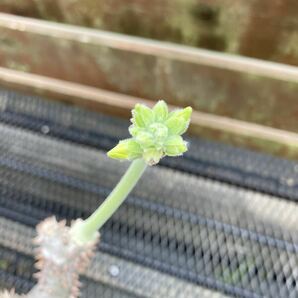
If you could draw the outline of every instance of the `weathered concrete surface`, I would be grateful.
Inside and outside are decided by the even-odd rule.
[[[9,29],[0,26],[0,66],[56,78],[138,97],[154,100],[162,98],[175,105],[192,105],[196,110],[256,123],[286,130],[298,132],[297,116],[298,112],[298,83],[267,78],[242,72],[238,72],[212,66],[208,66],[154,55],[148,55],[134,51],[107,47],[107,46],[90,42],[66,39],[36,34],[16,29]]]
[[[297,19],[298,11],[298,2],[294,0],[178,0],[155,0],[149,1],[141,0],[84,0],[84,2],[77,0],[0,0],[0,11],[48,20],[113,31],[133,35],[168,41],[230,53],[234,53],[274,61],[298,65],[298,23]]]

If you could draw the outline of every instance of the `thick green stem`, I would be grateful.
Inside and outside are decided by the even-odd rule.
[[[84,243],[89,241],[93,238],[96,233],[118,208],[122,203],[134,187],[146,169],[147,165],[143,159],[138,159],[133,161],[122,178],[111,193],[92,215],[84,221],[81,222],[78,226],[74,226],[72,232],[73,236],[80,242]]]

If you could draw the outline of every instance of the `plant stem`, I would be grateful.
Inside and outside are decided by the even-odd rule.
[[[96,233],[112,215],[118,208],[122,203],[134,187],[146,169],[147,165],[143,159],[135,159],[131,164],[123,176],[109,196],[105,200],[98,208],[90,217],[83,221],[77,226],[73,227],[72,233],[75,238],[82,243],[88,242],[93,238]]]

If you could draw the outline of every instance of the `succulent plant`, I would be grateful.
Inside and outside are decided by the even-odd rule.
[[[167,105],[163,100],[157,102],[155,106],[151,109],[143,104],[137,104],[132,111],[132,124],[129,128],[129,131],[132,137],[121,141],[113,149],[108,152],[108,156],[112,158],[121,160],[125,159],[130,160],[134,160],[142,157],[148,165],[153,165],[158,163],[163,156],[178,156],[187,151],[187,144],[181,136],[188,128],[192,111],[191,106],[177,111],[169,112]]]
[[[132,112],[132,125],[128,128],[132,138],[120,141],[113,149],[108,152],[109,157],[121,160],[134,160],[112,192],[100,206],[85,220],[78,219],[68,228],[63,221],[59,223],[53,218],[46,219],[37,226],[38,235],[35,242],[38,246],[37,262],[36,266],[39,271],[37,275],[38,283],[27,295],[19,296],[12,291],[0,293],[0,298],[15,298],[19,297],[36,298],[77,298],[79,294],[79,274],[84,272],[89,263],[99,240],[99,230],[105,222],[109,219],[122,203],[134,187],[146,169],[148,165],[156,165],[163,156],[177,156],[183,154],[187,149],[187,143],[180,137],[188,128],[192,111],[190,107],[172,112],[168,111],[167,103],[160,101],[151,109],[141,104],[137,104]]]

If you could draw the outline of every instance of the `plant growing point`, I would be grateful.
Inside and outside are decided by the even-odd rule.
[[[71,233],[78,243],[85,243],[92,240],[95,237],[96,233],[118,208],[129,194],[143,174],[147,166],[151,166],[156,164],[165,156],[178,156],[187,151],[187,144],[181,136],[187,129],[189,125],[192,112],[192,108],[188,107],[171,112],[169,112],[167,104],[163,100],[159,100],[152,109],[142,104],[137,104],[132,111],[132,116],[131,120],[132,124],[129,128],[131,138],[120,141],[116,146],[106,154],[111,158],[121,160],[129,160],[133,162],[112,192],[93,214],[84,221],[80,222],[72,228]]]

